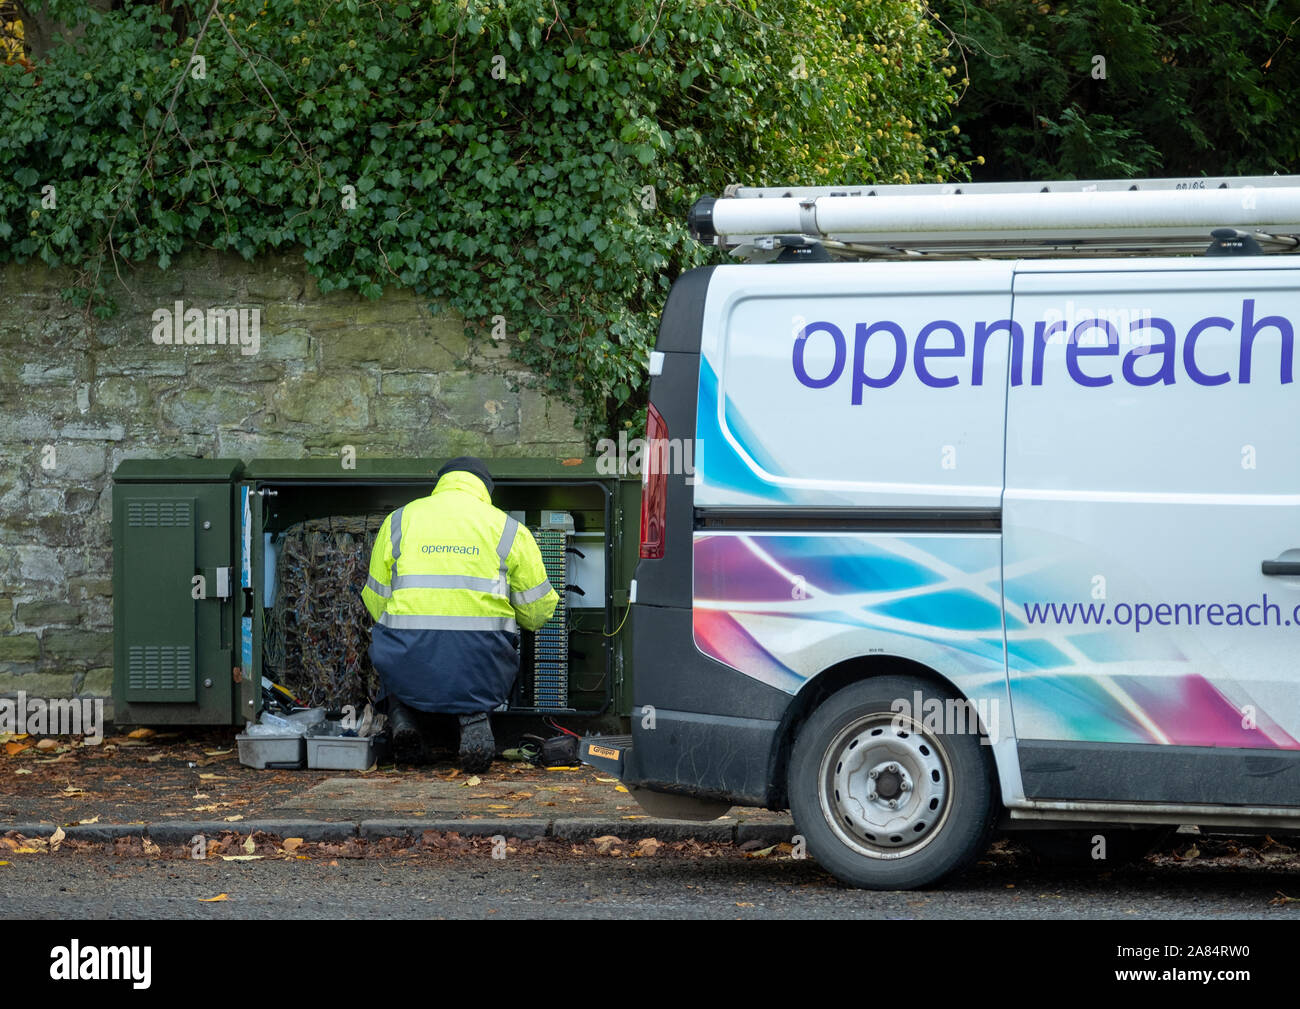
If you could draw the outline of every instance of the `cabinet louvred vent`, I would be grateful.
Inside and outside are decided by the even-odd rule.
[[[192,523],[191,503],[187,500],[153,499],[139,499],[130,501],[127,505],[127,522],[130,527],[149,528],[188,528]]]
[[[128,647],[127,688],[132,691],[192,691],[194,686],[194,666],[192,649],[186,646],[172,645],[142,645]]]

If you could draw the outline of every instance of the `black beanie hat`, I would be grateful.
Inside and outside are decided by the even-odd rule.
[[[450,472],[457,471],[468,472],[481,480],[490,495],[494,488],[494,482],[486,465],[481,459],[471,456],[461,456],[448,461],[436,474],[437,479]]]

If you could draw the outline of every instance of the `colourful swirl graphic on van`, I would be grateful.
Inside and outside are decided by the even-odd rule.
[[[708,482],[712,485],[771,503],[788,503],[795,499],[786,490],[761,479],[739,454],[719,424],[719,382],[716,372],[703,355],[700,360],[700,377],[697,409],[696,436],[699,445],[698,466],[701,476],[707,475]],[[740,442],[745,452],[767,473],[780,475],[784,472],[762,447],[762,439],[754,434],[748,422],[728,400],[724,403],[726,424],[732,437]]]
[[[1217,683],[1164,637],[1140,637],[1123,628],[1030,625],[1014,616],[1016,600],[1007,615],[1004,653],[1000,538],[981,534],[930,535],[705,533],[695,536],[693,633],[699,650],[759,680],[792,693],[824,668],[875,651],[909,658],[945,672],[969,699],[1008,699],[1008,665],[1013,714],[1020,734],[1028,738],[1254,748],[1300,748],[1299,742],[1248,697],[1239,696],[1239,685]],[[1161,673],[1123,673],[1135,664]],[[1241,714],[1248,703],[1253,711],[1253,724]]]

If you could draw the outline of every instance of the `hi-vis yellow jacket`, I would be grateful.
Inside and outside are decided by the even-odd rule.
[[[466,471],[445,472],[431,494],[399,508],[385,519],[374,545],[363,599],[375,622],[370,653],[386,694],[394,694],[407,705],[428,711],[463,713],[492,710],[505,702],[518,669],[517,628],[538,629],[552,616],[560,598],[549,582],[536,541],[527,527],[493,506],[484,482]]]

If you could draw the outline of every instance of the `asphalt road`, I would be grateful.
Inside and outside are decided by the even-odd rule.
[[[932,891],[876,893],[844,889],[810,861],[751,859],[732,853],[706,858],[561,857],[532,853],[495,860],[478,853],[445,858],[283,859],[243,862],[129,858],[100,853],[16,856],[0,867],[0,913],[3,917],[74,920],[115,919],[505,918],[878,919],[1178,919],[1195,922],[1240,918],[1284,920],[1300,918],[1300,903],[1278,902],[1279,894],[1300,897],[1300,869],[1146,866],[1103,873],[1045,869],[1009,864],[984,864]],[[223,893],[227,899],[209,904],[199,900]]]

